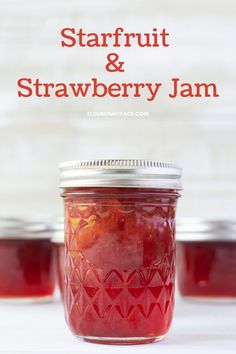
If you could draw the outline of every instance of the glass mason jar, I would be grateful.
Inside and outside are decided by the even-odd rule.
[[[223,299],[236,299],[236,223],[232,221],[223,220],[206,220],[190,218],[191,219],[183,219],[178,222],[177,229],[177,257],[178,285],[181,296],[197,299]]]
[[[55,283],[53,248],[51,241],[52,232],[50,227],[46,223],[36,220],[29,220],[13,218],[0,218],[0,301],[21,301],[25,302],[32,301],[45,301],[51,299],[54,293]]]
[[[57,283],[60,291],[61,296],[63,299],[64,278],[64,267],[65,259],[64,238],[64,220],[63,218],[59,218],[56,223],[55,223],[53,236],[52,241],[54,245],[55,252],[56,272]]]
[[[181,170],[172,164],[139,160],[95,160],[64,163],[60,165],[63,192],[65,217],[65,250],[66,254],[64,298],[67,323],[74,334],[87,341],[98,343],[124,344],[147,343],[162,339],[168,331],[172,318],[174,302],[175,260],[175,213],[177,200],[179,196]]]

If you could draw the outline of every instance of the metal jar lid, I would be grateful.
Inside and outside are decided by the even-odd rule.
[[[75,161],[65,162],[59,165],[60,173],[60,188],[81,187],[137,187],[147,188],[170,189],[177,190],[181,189],[181,169],[175,165],[171,163],[157,161],[143,160],[112,160],[97,160]]]
[[[236,221],[230,220],[209,220],[198,218],[184,218],[177,220],[176,229],[176,240],[179,241],[189,242],[198,241],[236,241]]]
[[[0,239],[50,239],[52,235],[52,229],[51,224],[47,221],[43,221],[38,219],[20,218],[0,217]]]
[[[58,218],[55,223],[53,229],[53,233],[52,242],[58,244],[64,244],[64,219],[62,218]]]

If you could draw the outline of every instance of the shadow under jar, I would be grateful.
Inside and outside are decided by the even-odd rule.
[[[41,301],[47,301],[53,297],[55,284],[54,260],[53,255],[53,246],[50,239],[52,233],[49,227],[45,223],[34,220],[27,220],[8,218],[2,218],[0,221],[0,301],[28,302]]]
[[[180,294],[185,297],[196,299],[221,300],[232,299],[236,300],[236,223],[231,221],[191,219],[182,219],[177,226],[177,259],[178,283]]]
[[[63,194],[65,215],[65,247],[66,253],[64,299],[67,322],[73,333],[87,341],[98,343],[125,344],[146,343],[162,339],[168,331],[172,318],[174,302],[175,260],[175,209],[179,195],[181,171],[174,165],[165,163],[136,160],[100,160],[96,161],[68,162],[61,165],[61,186],[64,190]]]

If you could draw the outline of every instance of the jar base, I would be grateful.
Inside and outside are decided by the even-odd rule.
[[[165,334],[161,336],[151,337],[105,337],[85,336],[75,336],[79,339],[81,339],[87,342],[98,344],[118,345],[129,345],[142,344],[146,344],[155,342],[160,341],[165,338]]]
[[[50,302],[54,300],[54,294],[52,295],[41,296],[23,297],[0,297],[0,303],[5,304],[19,304],[42,303],[46,303]]]
[[[185,295],[181,295],[184,300],[191,301],[203,302],[219,303],[235,303],[236,301],[236,296],[234,297],[227,297],[220,296],[216,297],[212,296],[201,296]]]

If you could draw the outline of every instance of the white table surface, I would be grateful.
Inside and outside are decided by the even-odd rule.
[[[0,354],[42,353],[48,353],[68,354],[72,353],[89,354],[117,353],[124,354],[137,353],[135,354],[148,353],[180,353],[217,354],[236,353],[236,303],[221,304],[217,303],[212,304],[199,302],[190,302],[177,298],[173,323],[171,329],[164,341],[156,343],[143,345],[119,346],[102,345],[86,343],[78,340],[70,333],[64,320],[63,307],[59,300],[46,304],[0,304]]]

